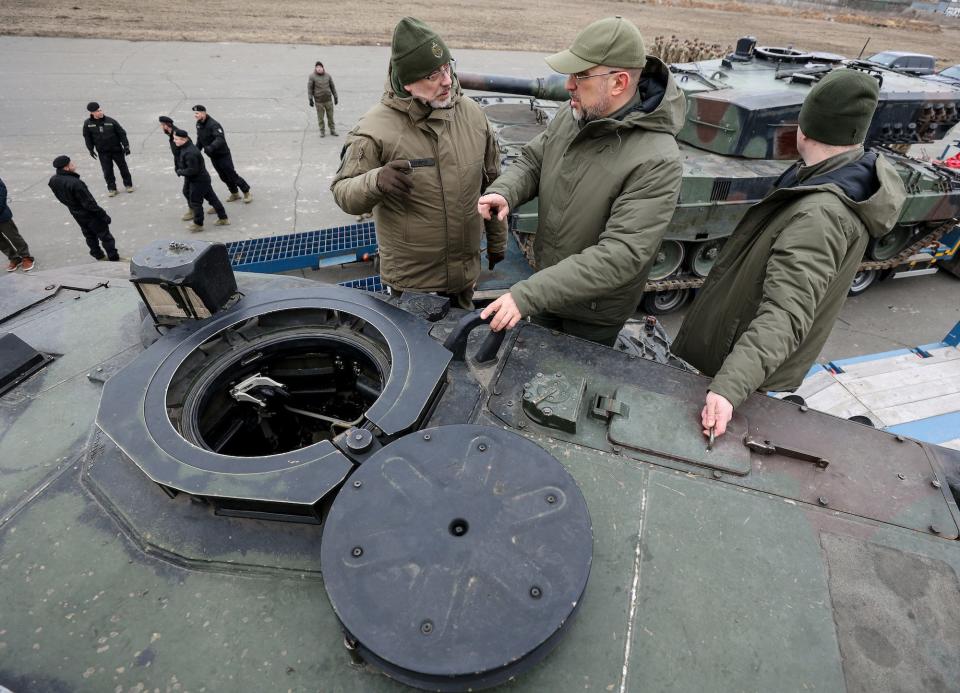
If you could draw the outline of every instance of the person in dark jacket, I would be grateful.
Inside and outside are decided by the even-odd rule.
[[[197,147],[190,141],[188,133],[181,129],[174,129],[173,134],[173,142],[178,148],[178,156],[176,172],[178,176],[184,177],[190,207],[192,211],[193,224],[189,227],[191,231],[202,231],[204,220],[203,204],[204,200],[208,201],[215,210],[218,217],[216,225],[229,225],[228,217],[223,205],[212,189],[210,177],[206,170],[202,155]]]
[[[229,147],[226,142],[224,130],[218,122],[208,115],[205,106],[197,104],[192,108],[197,124],[197,139],[196,146],[210,157],[211,162],[219,177],[227,186],[230,192],[227,202],[241,199],[240,191],[242,191],[244,204],[253,200],[250,187],[244,179],[236,172]]]
[[[50,178],[48,185],[57,199],[65,205],[79,225],[89,249],[90,255],[98,260],[108,259],[112,261],[119,261],[120,257],[116,248],[115,241],[109,229],[111,218],[98,204],[76,171],[76,165],[67,155],[62,155],[53,160],[53,166],[57,172]]]
[[[315,106],[317,114],[320,136],[325,137],[324,115],[332,136],[339,136],[335,129],[334,114],[334,105],[338,105],[338,98],[336,88],[332,78],[326,71],[322,62],[316,61],[315,70],[308,76],[308,100],[311,107]]]
[[[0,248],[9,260],[6,270],[10,272],[21,269],[25,272],[31,271],[34,267],[34,259],[30,254],[28,246],[22,237],[13,219],[12,212],[7,203],[7,189],[4,183],[0,178]]]
[[[159,120],[162,132],[168,137],[168,141],[173,158],[173,162],[174,172],[179,166],[179,150],[174,141],[174,132],[177,128],[173,120],[167,116],[159,116]],[[184,179],[182,187],[182,193],[187,203],[188,208],[181,218],[182,221],[189,221],[193,219],[193,211],[190,207],[189,188],[189,183],[187,179]]]
[[[105,116],[103,110],[97,102],[90,102],[87,106],[90,115],[84,124],[83,131],[84,140],[91,157],[99,159],[110,197],[117,194],[115,174],[113,168],[115,164],[119,170],[127,193],[135,192],[132,179],[125,157],[130,155],[130,148],[125,130],[115,119]]]
[[[821,350],[842,307],[869,240],[885,236],[897,221],[907,193],[895,168],[879,153],[864,151],[863,143],[878,101],[879,87],[876,78],[860,70],[834,69],[810,90],[801,108],[796,139],[801,160],[786,171],[765,198],[751,207],[730,236],[679,330],[671,351],[712,378],[700,416],[704,434],[723,435],[735,409],[754,391],[790,391],[799,386]]]

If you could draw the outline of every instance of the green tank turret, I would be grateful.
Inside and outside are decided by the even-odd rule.
[[[787,48],[757,47],[754,39],[740,39],[736,50],[725,58],[670,65],[675,79],[687,96],[686,122],[678,136],[684,161],[684,173],[678,205],[651,272],[641,309],[659,315],[679,308],[708,273],[726,237],[730,235],[748,207],[769,192],[777,178],[798,157],[795,140],[800,107],[808,88],[835,67],[845,66],[870,72],[880,82],[880,101],[865,144],[878,149],[893,162],[907,187],[908,197],[897,226],[885,237],[871,242],[850,292],[860,293],[953,227],[960,212],[960,176],[956,171],[906,156],[909,145],[938,140],[960,121],[960,89],[829,54],[807,53]],[[529,79],[459,72],[458,77],[462,88],[526,95],[530,98],[475,96],[496,127],[506,166],[518,155],[523,145],[544,129],[568,95],[557,91],[563,76]],[[535,199],[514,212],[512,228],[530,261],[538,210]]]

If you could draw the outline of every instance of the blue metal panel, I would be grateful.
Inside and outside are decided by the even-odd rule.
[[[340,286],[378,293],[385,293],[386,289],[381,280],[380,274],[375,276],[366,277],[338,283]]]
[[[960,412],[953,412],[945,414],[908,422],[886,428],[886,432],[907,436],[919,440],[932,443],[941,443],[960,438]]]
[[[960,322],[958,322],[944,338],[943,343],[948,346],[958,346],[958,343],[960,343]]]
[[[270,237],[250,239],[228,243],[227,250],[234,268],[241,271],[275,273],[362,260],[366,254],[376,253],[377,239],[373,221],[325,229]]]

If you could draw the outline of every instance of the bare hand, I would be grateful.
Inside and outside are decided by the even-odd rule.
[[[733,406],[727,399],[722,396],[711,391],[708,391],[704,408],[702,409],[701,416],[704,436],[709,436],[710,430],[713,427],[716,438],[726,433],[727,425],[732,418],[733,414]]]
[[[494,316],[490,323],[491,330],[495,332],[505,329],[509,329],[515,326],[519,322],[522,317],[521,313],[510,293],[506,293],[494,301],[481,312],[481,318],[485,320],[492,315]]]
[[[486,220],[490,220],[495,213],[497,220],[503,221],[508,215],[510,210],[509,205],[506,200],[502,195],[495,193],[480,196],[477,206],[478,213]]]
[[[410,177],[412,170],[409,160],[402,159],[392,161],[383,166],[378,173],[376,183],[377,187],[381,192],[404,197],[409,195],[413,189],[413,183]]]

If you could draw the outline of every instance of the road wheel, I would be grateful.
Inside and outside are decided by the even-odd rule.
[[[685,252],[683,244],[678,241],[668,240],[664,240],[661,244],[656,253],[654,263],[648,276],[648,280],[653,281],[661,280],[666,278],[675,272],[681,265],[683,261]]]
[[[869,245],[867,253],[870,259],[878,261],[883,261],[891,259],[901,252],[907,245],[912,235],[909,227],[901,226],[895,228],[885,235],[877,239],[872,239]]]
[[[719,239],[721,240],[707,241],[696,245],[692,251],[689,266],[692,272],[699,277],[706,277],[716,261],[726,239]]]

